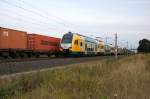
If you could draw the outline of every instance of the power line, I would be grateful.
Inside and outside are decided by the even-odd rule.
[[[60,20],[63,24],[66,23],[71,24],[69,25],[65,24],[66,26],[71,27],[73,26],[73,28],[77,28],[76,29],[82,31],[87,32],[87,31],[79,29],[78,28],[80,27],[78,26],[77,25],[65,20],[60,17],[50,14],[50,16],[53,16],[54,18]],[[17,0],[23,3],[28,5],[36,10],[38,9],[38,11],[41,9],[39,9],[32,4],[28,3],[23,0]],[[42,10],[39,12],[45,13],[43,14],[47,15],[47,12]],[[57,21],[58,20],[56,20],[56,21]]]
[[[4,0],[0,1],[11,6],[13,6],[28,12],[32,13],[41,17],[45,19],[51,19],[49,17],[45,16],[47,14],[44,15],[38,12],[31,10],[25,8],[21,6],[16,5],[18,4],[11,3],[6,0]],[[54,17],[60,20],[65,22],[66,23],[58,22],[56,19],[55,21],[60,24],[61,24],[65,27],[69,28],[68,25],[64,24],[69,22],[62,20],[64,19],[59,18],[56,16]],[[40,24],[38,24],[34,22],[33,21],[33,20],[36,20],[32,18],[31,17],[32,20],[32,21],[32,22],[29,22],[35,25],[38,25],[43,26]],[[109,37],[103,39],[107,40],[106,41],[106,45],[108,43],[108,39],[112,39],[113,41],[113,38],[107,38]],[[29,4],[28,5],[37,10],[37,8],[36,8],[32,5],[28,3]],[[39,22],[45,25],[47,24],[49,24],[41,21],[40,21]],[[56,27],[55,29],[53,28],[47,27],[50,29],[56,30]],[[22,0],[18,0],[20,1],[25,4],[25,2]],[[70,23],[72,26],[76,26],[74,24]],[[21,20],[23,20],[22,18]],[[119,40],[118,42],[120,42]],[[42,12],[43,12],[43,11],[42,10]],[[82,30],[81,29],[81,31],[82,31]],[[122,44],[121,43],[121,45],[122,45]],[[27,4],[27,3],[26,3],[26,4]]]
[[[57,29],[54,29],[54,28],[49,28],[50,27],[46,28],[45,26],[42,25],[42,24],[38,24],[39,23],[31,22],[31,21],[28,21],[23,19],[21,19],[21,21],[20,21],[20,18],[17,17],[16,16],[11,16],[6,14],[6,13],[2,13],[5,14],[7,17],[12,18],[12,19],[20,22],[24,22],[24,24],[29,24],[29,25],[27,25],[28,27],[31,24],[37,27],[38,30],[39,28],[43,29],[43,28],[45,28],[50,30],[56,30],[57,31]],[[29,24],[29,23],[31,23]],[[1,13],[1,12],[0,12]],[[25,26],[26,26],[26,25]]]
[[[23,10],[37,15],[43,18],[50,19],[50,18],[44,15],[39,13],[40,12],[36,12],[32,10],[27,9],[21,6],[19,6],[16,4],[9,2],[5,0],[2,1],[2,2],[7,4],[18,8]],[[54,22],[61,24],[63,24],[61,25],[65,27],[70,29],[69,30],[71,29],[72,30],[70,27],[67,27],[69,26],[65,24],[57,21]],[[80,31],[82,31],[81,29]]]
[[[29,18],[29,20],[31,20],[31,22],[34,22],[34,24],[43,25],[43,26],[47,26],[48,28],[50,28],[50,29],[58,29],[59,28],[53,27],[48,25],[49,23],[44,22],[39,20],[36,20],[36,19],[28,16],[28,17],[24,18],[25,21],[27,18]],[[14,12],[13,12],[13,15],[11,15],[10,13],[7,13],[8,11],[6,10],[1,11],[0,13],[6,14],[7,13],[7,16],[10,16],[10,17],[12,16],[12,17],[18,17],[18,16],[21,17],[20,19],[23,20],[23,19],[21,19],[22,17],[25,17],[21,14],[16,13],[14,14]],[[14,16],[15,15],[15,16]],[[29,21],[28,22],[29,22]]]
[[[11,3],[5,0],[2,0],[4,1],[0,1],[7,4],[18,8],[31,13],[34,14],[35,14],[43,18],[48,19],[50,18],[46,16],[37,12],[27,9],[23,7],[16,5],[18,4]],[[63,24],[59,22],[56,22],[60,24],[61,24],[66,27],[67,26]],[[68,28],[69,27],[67,27],[67,28]]]
[[[23,10],[37,15],[43,18],[49,19],[50,18],[46,16],[42,14],[41,14],[38,12],[36,12],[32,10],[27,9],[21,6],[16,5],[18,4],[11,3],[5,0],[2,1],[2,2],[7,4],[18,8]],[[56,21],[57,23],[61,24],[65,27],[69,28],[70,31],[70,29],[66,24]],[[22,2],[24,2],[23,0]],[[81,29],[80,31],[82,31]]]
[[[55,16],[53,17],[61,21],[66,23],[66,22],[72,25],[76,25],[74,24],[69,22],[57,16],[50,14],[51,16]],[[38,9],[39,10],[41,9],[39,9],[33,5],[22,0],[17,0],[19,1],[30,6],[31,7],[37,10]],[[48,12],[46,12],[42,10],[40,11],[43,12],[46,14]],[[57,21],[57,20],[56,19],[56,21]]]

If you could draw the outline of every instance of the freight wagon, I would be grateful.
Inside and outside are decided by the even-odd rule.
[[[25,54],[22,54],[28,52],[27,49],[27,33],[23,31],[14,30],[12,29],[4,28],[0,27],[0,56],[6,58],[10,56],[10,57],[14,58],[18,56],[24,57],[22,56]]]
[[[11,29],[0,27],[0,57],[6,58],[10,57],[12,58],[16,58],[33,57],[38,57],[42,54],[45,54],[49,56],[52,54],[58,54],[59,50],[59,46],[60,40],[61,39],[57,38],[46,36],[35,34],[27,34],[27,32]]]
[[[36,34],[28,34],[28,49],[31,50],[32,50],[38,54],[36,54],[37,58],[40,54],[45,54],[49,56],[53,54],[55,54],[55,55],[59,53],[60,45],[60,40],[61,39],[52,37]]]

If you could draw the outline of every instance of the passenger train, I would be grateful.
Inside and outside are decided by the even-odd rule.
[[[63,54],[70,55],[68,54],[73,55],[81,56],[86,55],[88,56],[89,55],[101,55],[105,53],[105,47],[104,42],[96,39],[94,39],[90,37],[85,36],[75,33],[74,33],[68,32],[70,33],[66,33],[62,38],[61,43],[61,51]]]
[[[103,41],[89,37],[75,33],[67,32],[69,33],[64,34],[64,35],[61,40],[60,47],[61,45],[61,49],[60,50],[62,54],[63,52],[63,55],[68,55],[85,56],[102,55],[114,55],[115,53],[115,46],[112,44],[105,44]],[[129,49],[123,48],[122,48],[118,46],[117,50],[119,55],[124,54],[126,54],[131,51],[127,50]]]

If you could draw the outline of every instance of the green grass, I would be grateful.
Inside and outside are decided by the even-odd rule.
[[[146,97],[150,98],[149,91],[150,93],[150,55],[148,54],[144,55],[141,54],[137,55],[126,57],[122,59],[116,60],[112,60],[95,61],[87,63],[83,63],[74,65],[71,65],[61,69],[56,69],[44,71],[39,71],[32,73],[17,76],[2,78],[0,80],[0,99],[2,98],[7,99],[110,99],[123,99],[132,99],[139,99],[137,98],[142,99]]]

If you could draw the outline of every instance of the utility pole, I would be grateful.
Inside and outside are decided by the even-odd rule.
[[[115,57],[117,60],[118,56],[118,49],[117,40],[118,42],[117,32],[115,35]]]
[[[131,52],[133,48],[132,47],[132,43],[130,46],[130,47]]]
[[[127,56],[128,54],[128,41],[127,43]]]

